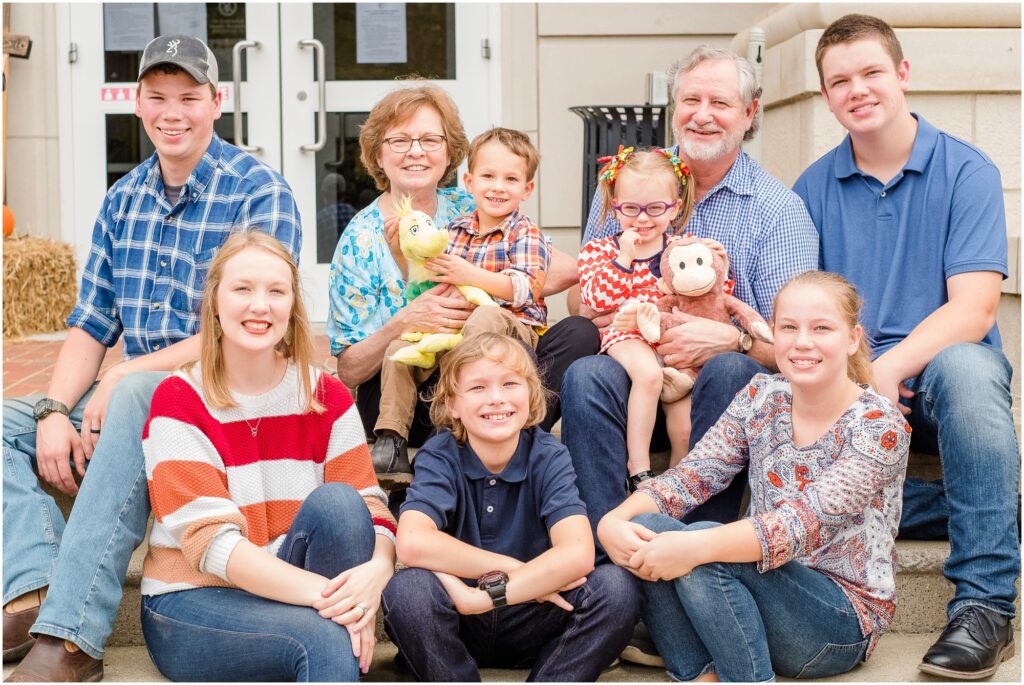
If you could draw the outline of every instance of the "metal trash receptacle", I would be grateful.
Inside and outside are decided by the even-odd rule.
[[[667,105],[586,105],[572,107],[568,109],[582,118],[584,123],[583,166],[583,179],[581,205],[581,238],[585,230],[591,202],[597,187],[598,157],[616,153],[619,145],[641,147],[665,146]]]

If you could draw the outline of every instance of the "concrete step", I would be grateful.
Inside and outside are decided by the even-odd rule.
[[[882,637],[871,659],[848,673],[826,680],[837,682],[902,682],[917,681],[936,682],[941,680],[921,673],[917,668],[920,658],[937,637],[937,633],[915,634],[890,634]],[[138,646],[108,648],[104,661],[106,682],[162,682],[166,680],[157,670],[144,647]],[[409,674],[395,666],[394,657],[397,650],[392,643],[377,644],[370,673],[363,677],[364,682],[413,681]],[[663,670],[621,662],[601,675],[599,682],[670,682]],[[986,680],[997,682],[1021,682],[1021,658],[1019,649],[1016,655],[1002,664],[993,676]],[[524,682],[528,674],[527,670],[483,669],[481,675],[484,682]],[[3,673],[5,679],[16,664],[4,664]],[[1019,646],[1021,637],[1018,631],[1015,639]],[[791,679],[779,678],[785,682]]]
[[[945,541],[900,541],[896,542],[899,566],[897,575],[897,592],[899,603],[896,619],[891,629],[892,633],[921,634],[940,631],[946,623],[945,607],[953,595],[953,586],[942,575],[942,566],[949,553],[949,543]],[[122,604],[109,644],[113,646],[143,646],[139,611],[141,602],[139,590],[142,566],[146,548],[145,543],[133,555],[128,571]],[[912,453],[908,471],[925,478],[939,478],[940,468],[937,456]],[[407,474],[377,474],[382,486],[388,491],[396,491],[407,487],[412,478]],[[658,472],[667,467],[668,453],[654,453],[652,457],[653,465]],[[66,515],[74,500],[54,491],[59,503]],[[382,641],[387,640],[378,616],[378,636]],[[1020,621],[1018,610],[1017,626]]]
[[[896,542],[899,561],[897,577],[898,612],[890,632],[909,634],[931,633],[941,631],[946,622],[945,606],[953,596],[953,586],[941,574],[942,565],[949,552],[949,543],[944,541],[900,541]],[[139,589],[142,566],[146,548],[145,544],[134,552],[129,569],[120,610],[109,644],[113,646],[143,645],[139,608],[141,604]],[[387,640],[378,615],[378,640]],[[1020,601],[1018,597],[1018,617],[1014,623],[1020,627]]]

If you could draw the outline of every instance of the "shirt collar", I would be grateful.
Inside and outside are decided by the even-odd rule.
[[[185,196],[190,202],[198,202],[201,195],[210,181],[219,164],[224,143],[215,132],[208,147],[195,168],[183,184],[180,197]],[[154,152],[147,162],[150,166],[145,182],[158,194],[162,194],[163,188],[163,182],[158,153]]]
[[[207,149],[187,181],[183,190],[188,189],[190,193],[190,200],[197,203],[199,198],[211,180],[220,162],[224,144],[222,140],[214,133]]]
[[[478,210],[466,216],[466,219],[462,227],[470,234],[482,236],[497,232],[501,232],[503,235],[508,233],[511,228],[518,222],[520,215],[519,210],[514,210],[493,228],[490,231],[484,232],[480,230],[479,217]]]
[[[463,470],[467,478],[474,480],[486,478],[496,478],[507,483],[523,482],[526,478],[528,462],[527,456],[532,448],[534,437],[533,433],[534,429],[520,431],[520,439],[516,451],[501,473],[493,473],[486,468],[468,443],[459,447],[460,457]]]
[[[939,131],[918,114],[911,113],[918,123],[918,127],[911,154],[903,168],[903,172],[911,171],[919,173],[923,173],[932,156],[939,137]],[[838,146],[834,163],[834,172],[837,179],[844,179],[856,175],[864,175],[856,165],[852,147],[852,139],[848,133],[842,143]]]

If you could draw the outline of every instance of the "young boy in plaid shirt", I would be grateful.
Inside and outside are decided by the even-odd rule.
[[[476,211],[452,221],[448,226],[450,242],[445,254],[427,262],[426,267],[436,273],[436,283],[477,286],[489,293],[500,307],[477,307],[465,322],[462,334],[467,337],[485,330],[518,338],[534,350],[547,325],[547,310],[541,295],[550,258],[547,244],[537,225],[519,210],[520,203],[528,199],[534,188],[533,178],[539,162],[539,154],[526,134],[506,128],[493,128],[476,137],[470,147],[464,184],[474,198]],[[407,459],[392,460],[391,455],[404,453],[417,402],[417,390],[436,370],[409,366],[385,359],[382,366],[380,413],[374,429],[378,437],[373,449],[375,469],[382,470],[409,471]]]

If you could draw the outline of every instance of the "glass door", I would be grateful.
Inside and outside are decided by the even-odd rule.
[[[188,33],[205,39],[218,58],[223,115],[214,128],[222,138],[242,147],[282,173],[294,191],[303,221],[302,274],[312,320],[325,322],[328,308],[327,272],[339,236],[351,215],[369,203],[378,192],[359,163],[358,132],[374,102],[411,74],[426,77],[448,90],[456,100],[470,137],[500,119],[498,55],[491,59],[488,37],[498,34],[499,5],[434,3],[235,3],[71,3],[59,5],[58,39],[70,45],[69,61],[59,65],[59,86],[68,106],[62,117],[62,146],[71,152],[62,157],[65,240],[74,245],[80,266],[86,261],[95,217],[107,188],[154,151],[134,111],[136,76],[142,49],[151,38],[164,33]]]
[[[170,33],[185,33],[201,37],[214,52],[218,62],[222,117],[215,124],[216,134],[237,145],[239,135],[252,153],[275,169],[281,170],[280,108],[266,105],[280,100],[278,7],[274,4],[225,3],[75,3],[58,6],[62,34],[65,30],[70,47],[68,62],[62,65],[60,79],[69,104],[65,120],[71,173],[61,177],[66,201],[64,211],[65,240],[75,246],[79,269],[85,264],[95,218],[107,188],[155,151],[134,111],[138,68],[143,48],[154,36]],[[243,103],[240,127],[235,127],[240,95]]]
[[[319,3],[281,5],[281,62],[282,162],[286,177],[295,192],[303,220],[302,272],[312,320],[326,321],[328,306],[328,269],[337,241],[351,216],[380,194],[359,161],[358,131],[377,99],[401,84],[395,81],[415,75],[428,78],[453,94],[469,136],[477,134],[497,120],[500,110],[492,98],[498,91],[497,59],[492,60],[485,42],[497,21],[498,5],[433,3]]]

